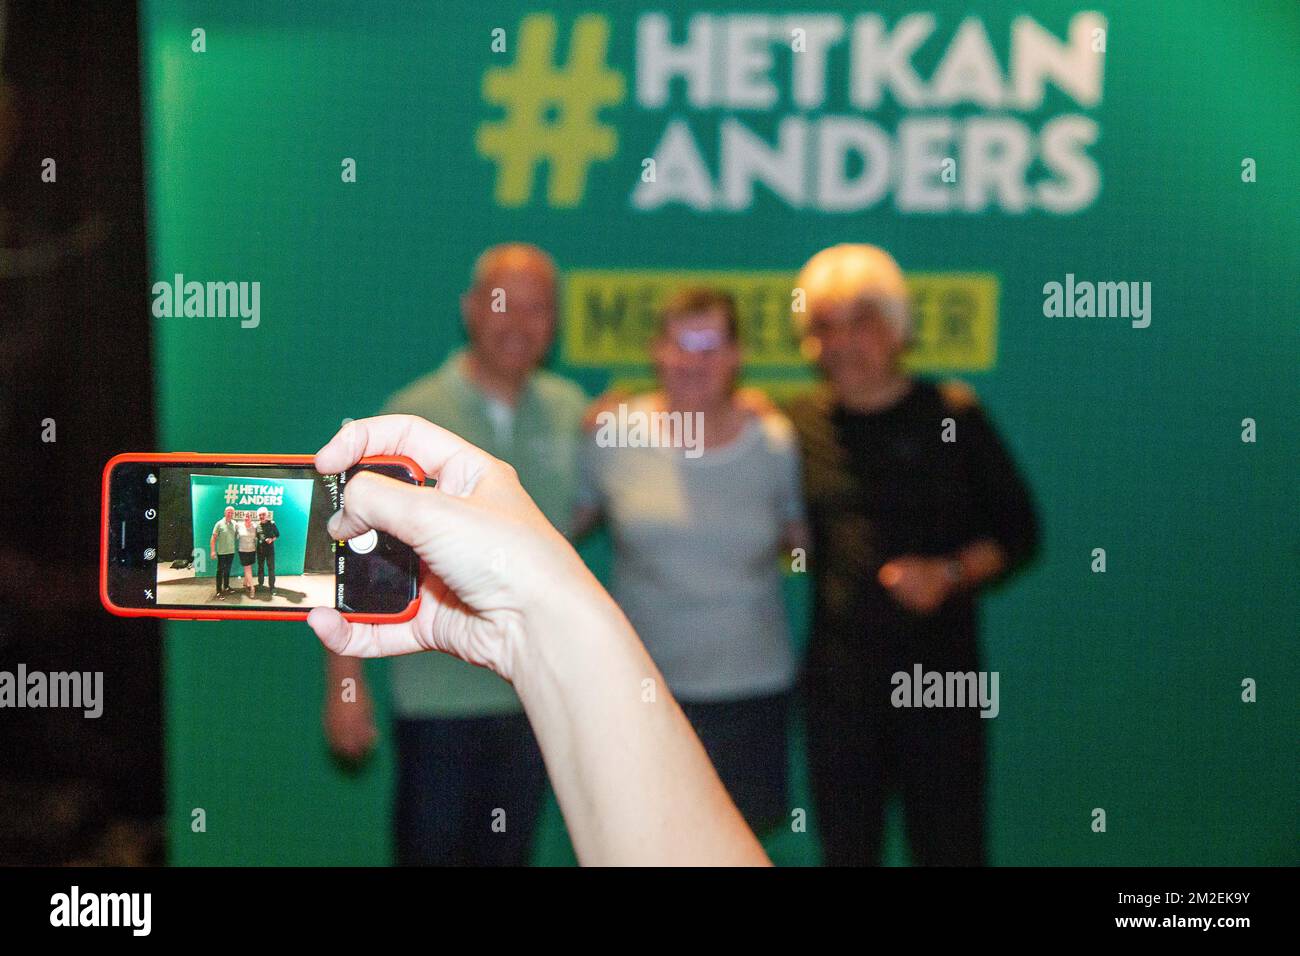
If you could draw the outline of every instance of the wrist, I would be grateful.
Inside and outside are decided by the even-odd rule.
[[[552,590],[547,599],[537,602],[520,618],[518,630],[512,637],[509,657],[511,672],[509,677],[526,706],[591,681],[598,683],[611,677],[606,669],[611,654],[618,655],[624,643],[640,646],[631,627],[622,612],[596,580],[584,567],[583,574],[566,586]]]
[[[967,578],[963,563],[958,555],[942,559],[942,573],[949,593],[955,593],[965,589]]]

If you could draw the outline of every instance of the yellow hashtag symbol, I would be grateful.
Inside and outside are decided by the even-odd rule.
[[[532,196],[535,171],[545,161],[549,168],[547,200],[552,207],[574,207],[582,200],[590,163],[614,157],[617,147],[617,131],[597,121],[600,108],[620,104],[624,95],[624,76],[605,67],[609,28],[604,16],[584,15],[575,22],[567,62],[563,68],[556,68],[556,22],[550,14],[533,14],[522,20],[518,53],[514,65],[489,69],[483,79],[483,99],[505,110],[503,121],[481,124],[475,140],[479,155],[497,162],[496,201],[500,206],[523,206]]]

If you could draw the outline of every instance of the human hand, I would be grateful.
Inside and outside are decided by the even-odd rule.
[[[330,519],[329,534],[342,541],[375,528],[410,545],[422,561],[419,611],[410,622],[378,625],[347,622],[334,608],[314,608],[307,621],[327,648],[339,655],[358,657],[391,656],[430,650],[443,651],[512,679],[531,624],[554,609],[563,609],[580,595],[605,594],[570,545],[547,520],[521,486],[513,468],[448,431],[413,415],[390,415],[350,422],[316,455],[316,467],[323,475],[343,472],[368,455],[406,455],[437,480],[437,488],[416,486],[362,470],[347,483],[343,508]]]
[[[736,389],[734,395],[735,405],[742,411],[754,417],[760,418],[779,413],[779,408],[765,391],[755,386],[741,386]]]
[[[881,567],[878,573],[878,581],[900,605],[918,614],[927,615],[937,611],[953,592],[955,585],[947,559],[908,555],[890,561]]]
[[[625,403],[633,396],[633,392],[627,388],[617,387],[612,387],[607,389],[589,403],[584,412],[582,423],[582,427],[585,432],[595,432],[598,426],[601,414],[605,412],[615,412],[619,404]]]

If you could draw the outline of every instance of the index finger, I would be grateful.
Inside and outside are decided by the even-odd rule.
[[[403,455],[416,461],[427,474],[436,477],[451,458],[458,453],[476,449],[473,445],[451,432],[414,415],[385,415],[353,421],[342,427],[315,456],[315,466],[321,474],[337,474],[351,467],[365,457],[380,455]]]

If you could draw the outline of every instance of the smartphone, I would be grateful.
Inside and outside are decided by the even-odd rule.
[[[410,620],[418,610],[419,559],[406,544],[374,530],[348,541],[332,540],[326,528],[329,517],[342,505],[348,480],[362,469],[421,485],[426,477],[417,463],[400,456],[368,457],[344,474],[319,475],[309,455],[210,455],[186,453],[118,454],[107,463],[103,471],[100,587],[102,604],[115,615],[199,620],[254,619],[303,620],[314,606],[334,607],[351,621],[382,623]]]

